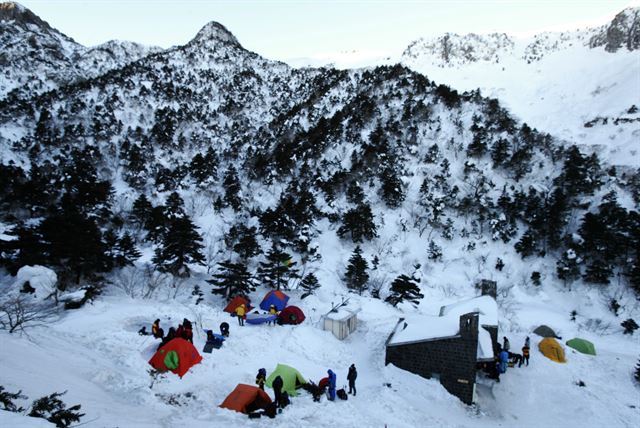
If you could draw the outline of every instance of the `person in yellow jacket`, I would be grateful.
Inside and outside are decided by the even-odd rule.
[[[242,326],[244,325],[244,318],[246,314],[246,308],[244,304],[240,304],[235,310],[236,315],[238,319],[239,325]]]
[[[164,333],[163,329],[161,328],[160,327],[160,320],[156,319],[152,325],[152,334],[154,338],[156,338],[163,339]]]
[[[275,305],[271,304],[269,310],[269,315],[276,315],[278,314],[277,307],[276,309]],[[273,324],[274,326],[276,322],[275,320],[273,321],[269,321],[268,324]]]

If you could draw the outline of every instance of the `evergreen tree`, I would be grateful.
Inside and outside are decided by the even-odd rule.
[[[102,234],[95,220],[75,210],[73,206],[66,206],[64,211],[52,215],[43,220],[38,229],[41,235],[44,263],[56,266],[62,277],[67,277],[66,273],[73,277],[77,285],[83,277],[93,277],[95,273],[103,272],[111,265]]]
[[[573,145],[566,150],[563,171],[559,177],[557,177],[555,181],[557,185],[562,187],[569,196],[573,197],[582,194],[591,195],[601,184],[601,170],[597,156],[587,157],[582,155],[577,146]]]
[[[189,165],[189,172],[190,174],[198,184],[205,183],[215,176],[217,168],[217,156],[210,146],[205,156],[200,153],[196,154]]]
[[[124,181],[136,189],[142,189],[149,177],[149,173],[147,165],[151,164],[153,161],[152,153],[148,154],[143,152],[142,148],[134,143],[125,156],[124,162],[123,175]]]
[[[493,163],[494,168],[498,167],[503,166],[509,157],[511,149],[511,146],[508,140],[503,138],[500,138],[493,143],[491,150],[491,156]]]
[[[136,247],[133,239],[129,233],[127,231],[116,243],[113,252],[114,258],[113,262],[115,267],[123,267],[129,265],[133,265],[135,260],[140,259],[141,254]]]
[[[257,228],[254,226],[248,227],[243,224],[239,224],[231,227],[229,231],[224,237],[226,245],[234,250],[245,261],[261,253],[261,249],[256,239],[257,233]]]
[[[300,298],[303,299],[309,296],[314,294],[314,293],[320,286],[319,282],[317,278],[314,273],[309,273],[301,280],[300,286],[304,292]]]
[[[384,169],[380,177],[381,185],[382,198],[387,206],[391,208],[395,208],[399,207],[405,198],[404,186],[403,182],[399,179],[397,169],[391,166]]]
[[[495,266],[495,269],[499,271],[502,271],[505,266],[505,265],[504,261],[500,258],[497,258]]]
[[[621,325],[624,329],[624,334],[628,334],[633,335],[635,331],[639,328],[638,324],[633,319],[629,318],[621,323]]]
[[[213,275],[213,279],[205,281],[214,286],[211,293],[221,295],[227,299],[240,295],[246,295],[255,290],[255,284],[252,276],[247,270],[247,266],[242,263],[233,263],[230,259],[218,264],[218,272]]]
[[[6,391],[4,387],[0,385],[0,404],[2,404],[3,408],[2,410],[6,411],[15,412],[21,412],[24,410],[22,407],[18,407],[13,401],[19,399],[26,399],[27,397],[22,394],[22,390],[20,390],[15,393],[11,393]]]
[[[414,277],[410,277],[403,274],[396,278],[391,285],[391,294],[384,300],[394,306],[397,306],[400,302],[408,301],[415,306],[419,306],[419,301],[425,296],[420,291],[418,284],[420,280]]]
[[[147,238],[153,242],[157,243],[161,241],[166,234],[168,225],[168,221],[165,215],[165,210],[163,206],[152,207],[149,216],[145,224],[145,229],[148,231]]]
[[[425,164],[426,163],[437,163],[440,158],[440,151],[439,147],[436,142],[434,144],[430,146],[424,159]]]
[[[32,404],[28,416],[38,418],[42,418],[56,425],[57,428],[62,428],[69,427],[72,423],[81,421],[80,420],[85,414],[79,412],[81,405],[75,405],[67,408],[65,403],[59,397],[67,393],[65,391],[61,393],[56,392],[36,400]]]
[[[564,281],[565,286],[569,285],[579,278],[581,273],[579,263],[580,263],[580,259],[572,248],[564,251],[561,257],[556,264],[556,270],[558,278]]]
[[[225,194],[223,199],[226,204],[234,209],[234,211],[238,211],[242,204],[242,189],[238,177],[236,169],[230,165],[224,176],[223,183]]]
[[[265,262],[260,262],[259,265],[257,275],[262,284],[268,287],[280,290],[281,288],[288,289],[289,282],[299,277],[298,270],[294,267],[297,263],[293,261],[291,255],[279,249],[278,249],[275,243],[267,254]]]
[[[369,267],[367,261],[363,258],[360,246],[358,245],[355,249],[350,258],[345,275],[345,282],[348,288],[355,291],[360,294],[366,289],[369,278],[367,271]]]
[[[532,283],[536,286],[540,286],[541,284],[541,276],[540,272],[536,271],[534,271],[533,273],[532,271],[531,277]]]
[[[613,274],[613,270],[611,266],[607,261],[600,258],[593,258],[589,263],[586,268],[583,278],[585,282],[597,284],[601,284],[605,285],[610,283],[609,279]]]
[[[440,246],[435,243],[436,242],[432,240],[429,242],[429,246],[427,251],[428,255],[428,259],[434,261],[442,261],[442,255],[443,257],[442,249]]]
[[[204,265],[204,257],[201,252],[203,247],[201,238],[197,231],[195,226],[189,218],[186,216],[173,219],[169,224],[168,229],[163,238],[162,244],[156,249],[153,261],[160,271],[170,273],[176,276],[190,276],[190,271],[187,265],[190,263]]]
[[[132,209],[131,215],[135,223],[139,225],[144,227],[147,223],[151,214],[153,207],[151,203],[147,198],[145,194],[140,194],[138,198],[134,201]]]
[[[536,241],[533,233],[529,228],[521,238],[514,246],[516,250],[521,256],[523,259],[535,253],[536,247]]]
[[[186,216],[184,209],[184,201],[177,192],[172,192],[167,198],[164,207],[164,216],[167,221],[171,221],[177,218],[181,218]]]
[[[348,202],[355,204],[359,204],[364,202],[364,193],[361,187],[357,181],[352,181],[349,185],[347,189],[346,196]]]
[[[343,239],[348,233],[354,243],[359,243],[363,242],[363,239],[369,240],[377,236],[376,227],[370,206],[366,202],[346,212],[343,216],[342,224],[336,233]]]
[[[640,382],[640,359],[639,359],[635,369],[634,377],[637,382]]]

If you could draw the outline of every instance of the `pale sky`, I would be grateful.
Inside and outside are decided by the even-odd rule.
[[[423,36],[439,35],[445,32],[470,33],[485,33],[495,31],[524,34],[548,29],[563,30],[604,23],[625,7],[639,4],[638,0],[432,0],[315,0],[299,1],[218,0],[23,0],[19,1],[55,28],[84,45],[91,46],[113,39],[128,40],[165,47],[187,43],[207,22],[216,21],[226,26],[246,48],[268,58],[283,60],[302,57],[311,57],[351,50],[366,52],[390,52],[403,50],[411,41]]]

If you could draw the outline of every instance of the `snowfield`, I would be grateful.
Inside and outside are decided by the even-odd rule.
[[[106,296],[91,305],[76,311],[68,311],[57,321],[28,331],[28,337],[0,332],[0,361],[2,384],[10,391],[21,389],[31,400],[55,391],[69,390],[63,399],[68,405],[81,404],[88,427],[177,427],[224,426],[243,423],[250,426],[419,427],[433,426],[452,427],[538,426],[633,427],[640,423],[639,391],[632,378],[632,370],[640,350],[638,337],[623,336],[615,325],[613,334],[601,335],[589,332],[568,319],[568,309],[553,305],[561,298],[568,303],[579,297],[565,292],[535,293],[515,287],[521,303],[516,316],[508,319],[504,310],[500,311],[500,337],[507,334],[516,353],[529,333],[532,345],[530,367],[509,369],[498,384],[484,379],[477,386],[478,404],[468,407],[451,395],[435,380],[428,380],[391,366],[384,367],[384,343],[402,313],[381,301],[351,295],[351,300],[362,307],[357,331],[341,343],[330,333],[319,329],[319,317],[327,311],[334,296],[326,290],[301,302],[297,293],[292,291],[290,303],[301,307],[308,317],[300,326],[238,326],[235,319],[222,311],[223,302],[210,296],[201,305],[173,300],[159,301],[135,300],[115,295]],[[337,372],[339,387],[346,384],[346,373],[351,362],[358,367],[357,396],[344,401],[314,403],[311,396],[304,391],[275,419],[249,420],[246,415],[217,407],[238,383],[253,384],[258,368],[274,369],[277,363],[285,363],[298,369],[306,378],[318,382],[330,368]],[[208,354],[181,379],[169,372],[151,387],[148,361],[158,344],[154,338],[137,334],[139,327],[150,324],[157,316],[166,330],[186,317],[194,321],[194,345],[201,351],[205,341],[203,328],[217,329],[221,321],[229,321],[231,328],[230,337],[221,349]],[[541,338],[528,332],[543,322],[552,326],[564,340],[577,336],[593,341],[597,349],[597,357],[580,354],[565,346],[568,363],[559,364],[545,358],[536,347]],[[40,426],[28,419],[21,421],[0,411],[0,421],[6,426]],[[418,311],[435,315],[438,302],[431,296],[425,298]],[[263,294],[255,292],[252,301],[258,303]],[[581,379],[585,387],[576,384]]]

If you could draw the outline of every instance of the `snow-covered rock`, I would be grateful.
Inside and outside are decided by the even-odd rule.
[[[56,273],[47,267],[35,265],[37,266],[24,266],[20,268],[16,275],[16,278],[12,286],[13,291],[18,291],[22,289],[27,281],[31,287],[35,289],[34,294],[39,299],[44,299],[53,293],[56,289],[57,277]]]

